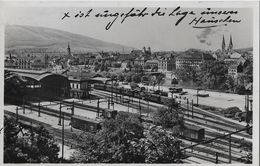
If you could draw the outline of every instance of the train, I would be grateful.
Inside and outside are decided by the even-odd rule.
[[[166,92],[162,92],[152,93],[145,91],[137,90],[133,90],[121,87],[115,87],[110,85],[100,84],[94,84],[94,89],[111,92],[114,93],[121,94],[127,96],[138,98],[142,98],[141,97],[146,100],[149,101],[161,104],[164,104],[176,99],[172,99],[168,97],[168,93]],[[140,96],[141,92],[143,92],[142,95],[141,94]]]
[[[183,88],[179,87],[170,87],[169,89],[171,93],[181,93],[183,90]]]

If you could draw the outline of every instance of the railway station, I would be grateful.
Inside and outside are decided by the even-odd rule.
[[[23,87],[25,97],[26,96],[34,96],[42,99],[47,98],[65,98],[69,96],[69,91],[70,87],[68,78],[66,76],[59,74],[54,73],[47,71],[28,70],[16,69],[11,69],[7,68],[9,69],[5,69],[5,74],[8,73],[8,74],[13,76],[14,77],[19,77],[22,81],[23,79],[25,86]]]
[[[16,106],[12,105],[5,106],[5,114],[16,117],[17,121],[24,123],[31,122],[36,124],[40,122],[41,124],[48,123],[53,127],[62,131],[55,133],[58,137],[62,134],[62,139],[68,140],[61,145],[73,146],[73,140],[69,141],[73,133],[80,131],[95,133],[102,129],[102,119],[115,118],[119,112],[126,112],[138,115],[143,123],[150,123],[160,125],[152,119],[151,113],[157,111],[160,107],[165,107],[165,103],[170,102],[176,102],[176,106],[181,110],[180,115],[185,121],[182,131],[179,133],[180,139],[184,144],[181,150],[185,155],[198,158],[204,161],[227,163],[237,161],[240,155],[238,143],[242,139],[250,143],[251,136],[245,130],[246,122],[240,122],[200,109],[192,104],[194,102],[180,96],[177,98],[172,96],[179,94],[183,90],[161,93],[150,92],[145,88],[140,88],[134,89],[113,85],[113,79],[96,76],[82,78],[78,77],[70,77],[67,75],[58,74],[47,71],[39,71],[15,69],[6,69],[5,72],[14,77],[19,77],[25,84],[24,88],[25,96],[36,97],[37,100],[30,99]],[[219,150],[218,145],[223,145],[224,151]]]

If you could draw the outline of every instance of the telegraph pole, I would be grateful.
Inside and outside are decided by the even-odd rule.
[[[128,114],[129,112],[129,106],[130,100],[128,100]]]
[[[100,100],[99,102],[100,99],[98,97],[97,106],[98,111],[97,114],[98,119],[99,117],[99,112],[100,112],[99,108]]]
[[[189,101],[187,97],[187,115],[189,118]]]
[[[64,111],[62,114],[62,161],[63,163],[64,153]]]
[[[108,98],[108,109],[110,109],[110,98]]]
[[[23,99],[23,114],[25,114],[25,105],[24,96]]]
[[[231,165],[231,133],[229,136],[229,162]]]
[[[192,107],[191,105],[192,109],[192,119],[193,117],[193,99],[192,102]]]
[[[216,162],[214,163],[218,164],[218,152],[216,152]]]
[[[197,88],[197,107],[198,105],[198,92],[199,90]]]
[[[141,97],[139,93],[139,108],[140,118],[141,116],[141,110],[140,99]]]
[[[18,113],[18,107],[16,107],[16,121],[18,122],[19,117],[17,116],[19,116]]]
[[[75,104],[73,99],[71,110],[71,115],[74,115],[74,104]]]
[[[59,114],[59,118],[58,125],[61,125],[61,110],[62,108],[61,103],[60,101]]]
[[[38,117],[40,117],[40,101],[39,99],[38,108]]]

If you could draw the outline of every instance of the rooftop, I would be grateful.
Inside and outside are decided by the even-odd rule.
[[[15,73],[23,77],[27,77],[35,80],[38,81],[42,80],[42,79],[52,75],[56,75],[65,77],[64,75],[52,73],[48,71],[31,70],[18,69],[5,68],[5,72],[6,71],[10,72]]]

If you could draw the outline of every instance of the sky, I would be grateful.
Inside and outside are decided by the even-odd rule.
[[[225,38],[226,45],[228,45],[230,36],[232,34],[233,48],[245,48],[253,46],[253,10],[249,8],[213,8],[209,9],[205,8],[186,8],[180,7],[179,13],[192,12],[196,14],[189,14],[176,26],[176,22],[184,15],[179,15],[169,16],[169,15],[177,6],[172,7],[162,8],[159,10],[166,13],[164,16],[151,16],[151,14],[157,10],[157,7],[149,7],[146,9],[147,15],[143,17],[127,17],[122,24],[121,22],[123,18],[119,16],[108,30],[105,29],[106,25],[116,17],[106,17],[108,18],[94,17],[98,13],[104,13],[105,10],[109,10],[109,13],[113,14],[118,13],[120,14],[129,12],[131,7],[118,8],[76,7],[19,7],[5,8],[4,14],[5,24],[14,25],[26,25],[47,27],[61,30],[83,35],[109,42],[121,44],[139,49],[150,46],[153,51],[161,51],[165,50],[170,51],[179,51],[186,50],[190,48],[194,48],[206,50],[216,50],[221,48],[223,34]],[[241,22],[235,23],[199,23],[195,26],[202,26],[205,28],[193,28],[195,21],[191,25],[189,24],[194,19],[198,20],[201,16],[203,18],[201,19],[214,20],[224,19],[229,16],[233,19]],[[215,14],[211,15],[201,14],[202,11],[229,11],[238,12],[235,14]],[[75,18],[75,15],[80,12],[85,14],[91,9],[93,9],[88,17],[80,17]],[[135,7],[133,11],[145,9],[143,7]],[[69,12],[70,17],[62,18],[66,12]],[[213,26],[213,25],[217,27],[207,28],[204,27]]]

